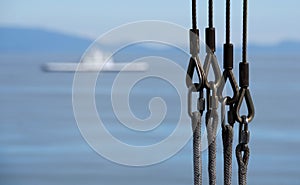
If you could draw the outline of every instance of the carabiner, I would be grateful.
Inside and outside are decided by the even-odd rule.
[[[250,137],[250,133],[248,129],[248,123],[247,118],[246,116],[242,116],[242,123],[240,123],[239,130],[239,143],[242,144],[247,145],[249,143]]]
[[[193,92],[197,92],[195,86],[190,86],[188,89],[188,113],[191,118],[193,117],[193,114],[192,111],[193,113],[192,108],[192,94]]]
[[[246,103],[248,111],[248,114],[246,118],[246,122],[249,123],[252,121],[255,115],[255,108],[253,103],[252,98],[250,94],[250,90],[247,88],[241,88],[239,92],[239,98],[235,108],[236,114],[236,119],[239,123],[243,123],[243,119],[240,114],[240,111],[243,100],[245,98]]]
[[[250,139],[250,133],[248,129],[248,123],[247,118],[246,116],[242,116],[242,122],[240,123],[239,132],[239,143],[236,148],[236,155],[239,167],[244,166],[244,167],[248,165],[249,158],[250,152],[248,144]]]
[[[218,109],[219,103],[217,93],[217,85],[212,81],[209,82],[209,86],[206,90],[208,103],[207,101],[208,110],[209,109]]]
[[[192,86],[188,88],[188,113],[191,118],[193,117],[192,104],[193,104],[192,101],[192,93],[197,92],[198,92],[195,86]],[[197,108],[200,113],[202,114],[205,109],[205,99],[203,97],[203,92],[200,91],[200,98],[198,100]]]

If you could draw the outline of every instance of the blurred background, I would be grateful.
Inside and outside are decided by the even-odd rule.
[[[146,167],[131,167],[119,165],[105,159],[92,150],[81,135],[74,117],[72,105],[72,86],[74,73],[46,73],[40,67],[46,62],[78,62],[86,49],[96,38],[116,27],[131,22],[147,20],[159,20],[175,23],[187,29],[191,28],[191,2],[165,0],[139,1],[135,0],[123,1],[112,0],[108,1],[82,0],[75,1],[1,0],[0,5],[0,155],[0,184],[10,185],[83,184],[89,185],[100,184],[114,185],[121,184],[139,185],[166,184],[193,184],[192,153],[191,141],[173,157],[161,163]],[[250,0],[249,5],[249,60],[251,68],[251,90],[256,109],[256,118],[250,125],[251,135],[251,157],[249,167],[249,184],[299,185],[300,163],[300,143],[298,109],[300,87],[298,80],[300,76],[300,36],[299,32],[300,4],[298,0],[281,1],[265,0]],[[96,86],[96,98],[101,104],[97,107],[104,116],[103,120],[115,126],[106,125],[118,137],[133,143],[138,139],[141,144],[147,145],[167,136],[173,128],[172,124],[177,117],[176,113],[181,108],[176,106],[176,91],[167,83],[154,79],[138,84],[133,93],[131,102],[132,110],[139,118],[149,117],[148,103],[151,98],[159,96],[166,100],[169,109],[164,124],[172,125],[160,131],[149,132],[144,135],[138,132],[132,139],[129,131],[123,128],[119,130],[117,121],[113,114],[110,101],[111,82],[117,75],[108,73],[102,76],[102,81]],[[116,62],[130,62],[134,59],[144,56],[167,56],[186,69],[189,58],[176,56],[171,48],[138,46],[124,49],[114,57]],[[236,46],[235,75],[240,59],[242,2],[234,1],[232,5],[232,41]],[[214,18],[217,31],[217,56],[222,67],[222,44],[224,43],[225,1],[218,1],[214,4],[215,12]],[[207,25],[207,1],[198,1],[198,15],[199,27],[202,31]],[[220,134],[218,140],[218,184],[222,184],[222,151]],[[237,181],[237,166],[234,159],[234,185]],[[204,152],[204,169],[207,168],[206,150]],[[207,182],[207,170],[204,170],[204,181]],[[142,142],[145,136],[147,143]],[[184,47],[188,46],[188,41]]]

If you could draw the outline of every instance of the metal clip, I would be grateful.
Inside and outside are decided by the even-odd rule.
[[[228,124],[232,126],[233,128],[235,121],[235,112],[233,106],[230,106],[230,108],[228,112],[227,113],[227,120]],[[226,108],[227,97],[226,97],[222,99],[221,102],[221,111],[222,127],[224,128],[226,126],[225,121],[225,114],[226,110],[225,106]]]
[[[230,105],[230,106],[229,110],[227,114],[228,114],[228,118],[226,119],[228,119],[228,123],[232,126],[234,125],[236,119],[235,118],[235,110],[233,105]]]
[[[207,99],[209,100],[208,104],[208,108],[211,109],[218,109],[219,103],[217,93],[217,88],[215,83],[211,81],[210,83],[209,81],[209,87],[206,92],[207,92]],[[209,92],[211,91],[212,93]]]
[[[191,86],[190,88],[189,86],[188,93],[188,113],[191,118],[193,117],[192,102],[192,94],[195,92],[197,92],[197,90],[195,86]],[[202,114],[205,109],[205,99],[203,97],[203,92],[200,91],[200,98],[198,100],[197,108],[200,113]]]
[[[242,123],[240,123],[239,132],[239,143],[242,144],[247,145],[249,143],[250,137],[250,133],[248,129],[248,124],[246,116],[242,116]]]

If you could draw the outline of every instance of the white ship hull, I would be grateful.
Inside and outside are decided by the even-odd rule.
[[[117,72],[121,71],[128,72],[142,72],[147,70],[148,68],[148,64],[146,63],[119,63],[109,62],[105,64],[89,63],[48,63],[43,65],[42,68],[44,71],[51,72],[96,72],[100,71],[107,72]]]

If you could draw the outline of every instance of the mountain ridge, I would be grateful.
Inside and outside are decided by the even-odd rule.
[[[77,36],[70,35],[54,31],[37,28],[31,28],[9,27],[0,27],[0,53],[32,53],[36,52],[45,53],[83,53],[93,41],[89,39]],[[292,41],[286,40],[274,45],[267,45],[249,44],[249,51],[257,53],[289,53],[298,52],[300,48],[300,41]],[[141,51],[150,48],[140,47],[136,47],[136,49]],[[219,47],[217,51],[221,51],[223,47]],[[236,47],[237,52],[241,50],[241,48]]]
[[[88,39],[70,35],[53,31],[36,28],[28,28],[6,27],[0,27],[0,52],[17,53],[32,53],[36,52],[55,53],[73,53],[84,52],[87,47],[93,42]]]

